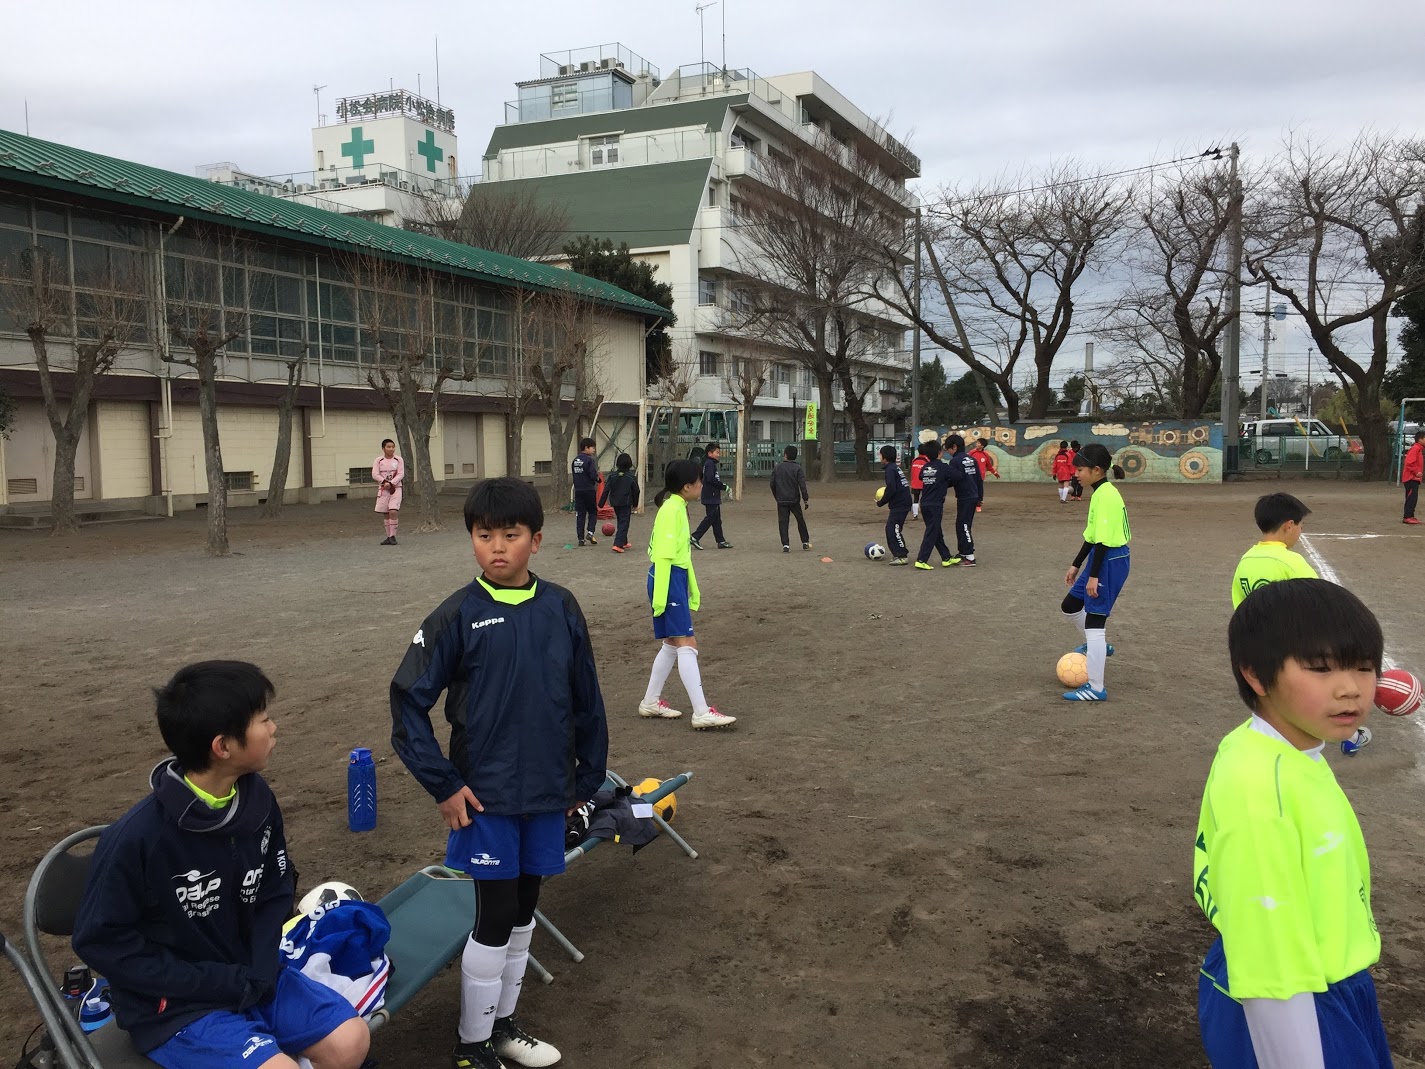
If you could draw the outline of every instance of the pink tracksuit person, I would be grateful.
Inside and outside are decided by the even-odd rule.
[[[393,440],[387,439],[382,442],[382,454],[373,463],[372,478],[378,485],[378,495],[374,511],[383,514],[386,537],[381,545],[397,545],[396,535],[402,498],[402,486],[405,469],[403,459],[396,455],[396,447]]]

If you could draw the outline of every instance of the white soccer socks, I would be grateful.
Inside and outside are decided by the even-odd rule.
[[[1086,630],[1087,652],[1086,656],[1089,685],[1099,691],[1105,690],[1105,673],[1107,654],[1106,631],[1100,628]]]
[[[1072,622],[1079,632],[1082,638],[1086,638],[1086,609],[1082,608],[1074,613],[1064,613],[1063,615]]]
[[[496,1017],[497,1005],[501,1000],[504,974],[508,963],[510,946],[491,947],[477,942],[472,935],[467,941],[461,958],[461,1002],[458,1032],[461,1043],[482,1043],[490,1038]],[[528,957],[529,936],[525,934],[524,959]]]
[[[1061,503],[1066,503],[1069,496],[1069,488],[1065,487],[1060,487],[1058,492]]]
[[[692,646],[677,647],[676,657],[679,675],[691,701],[695,718],[707,713],[709,706],[703,690],[698,662],[698,650]]]
[[[506,950],[506,957],[501,980],[501,987],[496,1012],[496,1018],[506,1018],[514,1013],[520,994],[529,956],[530,943],[536,923],[532,920],[527,926],[513,928]]]
[[[661,644],[654,661],[647,691],[641,704],[645,706],[655,706],[660,698],[667,680],[673,669],[678,663],[678,648],[666,642]]]

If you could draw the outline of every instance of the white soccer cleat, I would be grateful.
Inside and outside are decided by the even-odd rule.
[[[692,726],[695,730],[714,729],[728,727],[735,723],[737,718],[719,713],[715,708],[709,707],[706,713],[694,714],[691,721]]]
[[[1357,753],[1372,741],[1372,734],[1369,728],[1363,726],[1356,731],[1350,739],[1344,741],[1340,744],[1341,752],[1348,756]]]
[[[499,1019],[495,1022],[491,1038],[492,1048],[500,1059],[522,1066],[539,1068],[551,1066],[559,1062],[561,1057],[559,1050],[549,1043],[539,1040],[525,1032],[514,1016]]]
[[[652,703],[640,702],[638,709],[639,715],[646,718],[679,718],[683,716],[683,712],[672,707],[662,698]]]

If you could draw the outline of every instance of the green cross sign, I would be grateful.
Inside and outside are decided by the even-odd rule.
[[[364,167],[364,160],[366,155],[374,152],[374,140],[362,138],[362,127],[352,127],[352,141],[342,144],[341,149],[342,156],[351,157],[353,167],[358,169]]]
[[[435,144],[435,136],[433,131],[427,129],[424,141],[418,144],[417,152],[425,158],[428,171],[436,172],[436,163],[444,159],[445,151]]]

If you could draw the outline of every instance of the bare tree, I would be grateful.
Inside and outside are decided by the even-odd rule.
[[[655,490],[661,488],[667,464],[674,458],[669,455],[677,440],[681,410],[697,379],[690,363],[672,361],[663,376],[651,384],[660,403],[655,405],[649,415],[653,447],[650,452],[650,467],[645,476]],[[658,434],[656,430],[666,414],[668,433],[666,437]]]
[[[440,530],[439,493],[429,444],[441,394],[449,381],[471,381],[478,373],[478,362],[463,357],[469,318],[460,314],[447,320],[435,297],[444,280],[436,272],[407,266],[372,255],[353,254],[343,258],[342,269],[354,286],[357,319],[375,347],[366,380],[382,397],[392,417],[398,440],[414,468],[415,488],[420,510],[422,531]]]
[[[1014,382],[1016,366],[1027,355],[1034,366],[1028,409],[1030,418],[1044,417],[1053,399],[1049,371],[1076,322],[1075,296],[1118,253],[1118,239],[1127,221],[1131,193],[1114,178],[1068,162],[1035,173],[972,187],[944,187],[927,211],[924,247],[929,277],[952,322],[948,327],[929,301],[916,313],[912,283],[905,272],[885,271],[876,293],[908,318],[917,319],[928,338],[1000,388],[1010,421],[1019,420],[1022,397]],[[907,256],[912,241],[904,234],[885,249],[888,266],[900,263]]]
[[[1226,170],[1220,167],[1205,171],[1191,164],[1165,177],[1159,176],[1145,196],[1126,260],[1134,280],[1110,319],[1104,334],[1127,345],[1138,358],[1146,361],[1156,380],[1176,379],[1174,413],[1186,419],[1198,418],[1213,405],[1221,363],[1219,345],[1231,322],[1226,237],[1233,219],[1243,210],[1241,188],[1232,189]],[[1176,358],[1177,369],[1170,371],[1159,364],[1165,349]]]
[[[230,553],[226,521],[227,487],[221,452],[217,414],[218,361],[227,346],[247,332],[246,270],[230,274],[242,279],[243,294],[229,294],[225,309],[224,272],[245,264],[247,242],[231,231],[199,224],[186,232],[185,252],[191,255],[166,257],[164,268],[164,317],[169,339],[179,348],[165,344],[161,354],[163,361],[191,368],[197,373],[200,417],[204,441],[204,460],[208,495],[207,518],[207,553],[211,556],[224,556]]]
[[[22,327],[30,340],[40,380],[45,411],[55,442],[51,505],[53,535],[77,533],[79,529],[75,508],[75,467],[79,441],[87,423],[93,393],[98,380],[112,368],[121,351],[141,334],[149,312],[140,250],[104,249],[104,263],[79,273],[71,287],[67,266],[38,245],[21,253],[18,263],[0,264],[0,277],[12,277],[19,285],[3,288],[9,316]],[[72,365],[52,364],[51,345],[60,342],[72,352]],[[54,371],[67,371],[72,376],[68,399],[61,400],[54,379]]]
[[[419,203],[419,212],[411,228],[488,251],[530,260],[546,260],[557,255],[570,234],[569,216],[561,202],[539,197],[528,184],[513,181],[465,184],[456,198],[423,198]]]
[[[1353,403],[1365,451],[1363,468],[1366,479],[1385,478],[1390,455],[1389,429],[1380,405],[1389,352],[1389,316],[1396,302],[1425,288],[1425,141],[1363,134],[1342,152],[1326,151],[1304,139],[1290,138],[1269,172],[1259,194],[1259,213],[1263,223],[1244,256],[1251,276],[1266,281],[1300,317]],[[1368,328],[1370,337],[1365,361],[1352,354],[1349,336],[1357,327]]]
[[[570,446],[583,425],[590,424],[603,398],[601,376],[607,333],[598,306],[570,291],[559,290],[535,294],[530,300],[533,308],[522,347],[524,370],[547,419],[550,441],[553,501],[561,505],[570,496]]]
[[[728,357],[728,364],[724,374],[724,386],[728,396],[749,415],[766,386],[770,370],[770,363],[764,358],[734,355]]]
[[[742,275],[725,324],[730,333],[754,336],[783,351],[811,373],[818,386],[820,479],[834,479],[831,451],[835,387],[843,370],[868,357],[891,320],[881,315],[872,291],[875,277],[886,269],[882,250],[902,240],[906,212],[904,190],[873,158],[824,134],[811,144],[799,144],[787,154],[759,166],[760,182],[744,187],[742,211],[748,251],[738,264]],[[851,414],[858,442],[870,437],[863,411]]]
[[[301,355],[285,361],[287,380],[278,404],[278,426],[272,473],[269,480],[268,495],[260,514],[265,518],[277,518],[281,511],[290,463],[293,416],[306,359],[305,348]]]
[[[538,397],[523,357],[524,341],[535,328],[537,305],[534,294],[521,290],[515,292],[513,319],[515,326],[514,350],[509,357],[503,380],[507,400],[506,419],[506,473],[515,478],[523,475],[522,447],[525,422]]]

